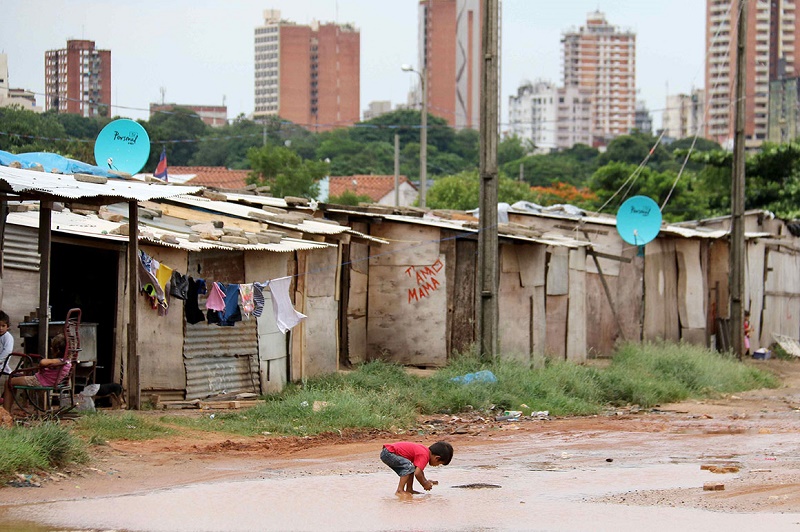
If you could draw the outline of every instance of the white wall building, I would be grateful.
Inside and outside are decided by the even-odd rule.
[[[556,129],[556,145],[558,149],[568,149],[577,144],[593,145],[592,125],[593,121],[592,89],[575,86],[559,88]]]
[[[36,100],[33,92],[22,89],[14,89],[10,88],[9,81],[8,58],[7,54],[0,53],[0,107],[7,107],[16,106],[31,111],[38,112],[42,112],[42,108],[36,105]]]
[[[537,152],[548,152],[557,148],[556,139],[557,110],[559,95],[559,90],[555,85],[547,81],[539,80],[534,83],[526,82],[518,88],[517,95],[509,97],[509,111],[510,133],[535,145]]]
[[[662,126],[666,137],[677,139],[692,137],[697,134],[703,137],[702,125],[705,103],[705,94],[703,89],[693,89],[690,94],[680,94],[668,95],[666,99],[666,107],[662,114]]]

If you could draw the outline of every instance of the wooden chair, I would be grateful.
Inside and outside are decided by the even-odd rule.
[[[81,312],[80,308],[73,308],[68,312],[64,327],[64,334],[66,345],[64,358],[70,361],[70,369],[62,375],[54,386],[37,386],[17,385],[13,386],[15,404],[27,414],[32,416],[57,418],[75,407],[75,376],[80,350],[80,336],[79,331]],[[16,355],[27,359],[24,367],[16,370],[10,375],[10,379],[19,376],[34,374],[39,370],[38,362],[42,359],[40,355],[14,353]]]

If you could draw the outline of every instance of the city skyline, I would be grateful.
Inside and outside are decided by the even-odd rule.
[[[260,2],[244,0],[230,2],[177,0],[166,5],[146,0],[134,6],[98,0],[12,1],[0,23],[0,51],[8,53],[10,86],[35,91],[40,106],[44,100],[44,51],[63,47],[69,38],[94,40],[98,48],[112,50],[112,114],[147,120],[150,103],[161,101],[161,87],[166,89],[166,101],[194,105],[228,105],[229,118],[253,113],[253,29],[262,23],[263,9],[280,9],[284,18],[303,25],[315,20],[354,24],[360,30],[362,43],[360,109],[362,113],[372,101],[389,100],[394,106],[405,102],[417,79],[399,69],[402,64],[418,65],[418,0],[395,2],[390,13],[382,3],[359,0],[308,0]],[[501,123],[507,123],[507,100],[525,80],[543,79],[561,83],[561,34],[585,23],[587,13],[600,9],[611,24],[637,33],[637,94],[653,113],[658,128],[667,94],[686,93],[703,85],[705,2],[678,0],[665,5],[644,5],[635,0],[574,0],[554,6],[543,0],[503,0],[501,27]],[[119,32],[121,19],[137,32]]]

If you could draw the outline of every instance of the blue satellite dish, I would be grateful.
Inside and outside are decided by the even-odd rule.
[[[120,172],[124,172],[132,175],[138,173],[144,166],[148,159],[150,152],[150,142],[149,137],[145,129],[135,121],[127,119],[119,119],[111,122],[103,128],[96,139],[94,152],[96,164],[100,167]]]
[[[626,200],[620,207],[617,213],[617,228],[618,232],[625,242],[634,245],[641,246],[651,241],[658,235],[662,221],[662,215],[657,203],[647,196],[635,196]]]

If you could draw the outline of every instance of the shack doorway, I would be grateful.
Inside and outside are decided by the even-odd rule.
[[[50,290],[49,295],[53,321],[63,321],[70,308],[77,307],[82,310],[81,323],[87,325],[82,331],[82,348],[87,352],[81,354],[81,360],[90,360],[95,356],[96,364],[94,380],[98,383],[107,383],[114,382],[114,375],[117,334],[117,325],[116,321],[118,304],[120,249],[54,241],[51,246]],[[91,336],[96,330],[96,338]]]

